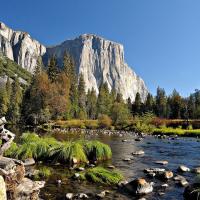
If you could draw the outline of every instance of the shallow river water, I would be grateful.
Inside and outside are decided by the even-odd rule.
[[[155,188],[164,183],[156,179],[148,179],[143,172],[144,168],[155,167],[165,168],[173,171],[174,175],[178,174],[183,175],[190,183],[195,179],[195,174],[188,172],[182,174],[177,172],[177,168],[181,163],[191,168],[200,166],[200,143],[194,138],[179,138],[174,140],[166,139],[158,139],[151,136],[147,136],[141,141],[135,141],[136,136],[130,135],[125,135],[121,137],[117,136],[99,135],[101,136],[82,136],[88,139],[98,139],[103,142],[109,144],[113,153],[112,161],[102,164],[105,165],[112,164],[123,173],[124,177],[129,181],[139,177],[144,177],[146,180],[155,182]],[[41,191],[41,197],[46,200],[60,200],[64,199],[67,192],[78,193],[98,193],[106,189],[111,190],[111,193],[104,199],[116,199],[120,200],[133,199],[138,199],[136,198],[119,192],[115,189],[98,185],[86,183],[80,183],[76,181],[72,181],[69,177],[72,175],[67,166],[62,166],[57,165],[53,166],[49,166],[53,169],[53,174],[47,181],[46,186]],[[158,193],[163,191],[156,190],[151,194],[144,197],[148,200],[183,200],[183,194],[184,188],[175,184],[173,180],[167,181],[169,187],[164,192],[165,194],[161,195]],[[138,150],[144,150],[145,154],[141,156],[132,156],[131,153]],[[166,160],[170,163],[164,166],[153,163],[158,160]],[[64,139],[73,139],[72,137],[61,134],[57,134],[57,137]],[[123,161],[123,159],[128,157],[133,159],[128,162]],[[59,179],[62,179],[62,184],[58,185],[55,181]],[[126,138],[127,142],[121,142]],[[96,199],[93,196],[92,199]]]

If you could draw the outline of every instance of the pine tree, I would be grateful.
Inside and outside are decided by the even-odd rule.
[[[85,119],[86,117],[86,96],[85,87],[85,83],[84,78],[82,73],[81,73],[79,78],[78,91],[78,97],[79,113],[79,118],[81,119]]]
[[[159,87],[157,89],[156,102],[156,106],[155,111],[156,109],[156,115],[159,117],[163,118],[167,116],[167,98],[165,92],[165,90]]]
[[[154,100],[153,96],[149,93],[148,93],[145,103],[145,112],[153,112],[154,108]]]
[[[7,115],[8,115],[9,120],[13,123],[15,123],[19,121],[20,117],[20,107],[22,100],[22,92],[19,81],[17,77],[16,76],[12,84],[12,90],[11,94],[10,103]]]
[[[112,104],[112,99],[111,99],[107,83],[105,82],[100,85],[98,98],[97,101],[97,114],[99,115],[103,114],[110,115],[110,112]]]
[[[50,82],[55,82],[57,78],[59,72],[58,67],[57,60],[55,56],[53,56],[52,58],[51,56],[50,62],[49,62],[47,71],[49,79],[52,81]]]
[[[133,104],[133,113],[134,115],[141,114],[142,110],[142,103],[141,99],[140,94],[141,93],[137,92],[135,98],[135,100]]]
[[[87,104],[86,108],[87,106],[87,112],[89,119],[94,119],[96,118],[97,106],[97,97],[96,92],[94,88],[93,87],[91,91],[89,90],[88,89],[87,98],[87,102],[86,106]]]

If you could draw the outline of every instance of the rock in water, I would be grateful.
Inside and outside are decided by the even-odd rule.
[[[146,180],[142,178],[138,178],[140,179],[136,179],[132,181],[125,185],[125,189],[129,191],[127,192],[133,193],[131,194],[139,195],[151,193],[153,190],[153,183],[150,183],[146,182]]]
[[[0,200],[7,200],[6,193],[6,186],[4,180],[2,176],[0,176]]]
[[[183,172],[189,172],[191,170],[189,168],[184,165],[181,165],[178,167],[178,171]]]
[[[15,31],[6,26],[5,24],[0,22],[0,51],[10,59],[15,61],[25,69],[32,73],[35,71],[36,62],[39,56],[42,56],[46,61],[53,55],[57,56],[59,65],[61,66],[64,53],[67,51],[74,59],[77,71],[78,74],[82,73],[84,77],[86,88],[86,90],[94,88],[98,95],[98,89],[101,83],[106,82],[110,91],[113,88],[122,94],[124,99],[128,99],[129,96],[134,102],[136,93],[139,92],[143,102],[148,94],[148,91],[143,80],[126,64],[124,57],[124,49],[122,45],[92,34],[85,34],[71,40],[68,40],[56,46],[46,48],[46,47],[30,37],[28,33],[20,31]]]

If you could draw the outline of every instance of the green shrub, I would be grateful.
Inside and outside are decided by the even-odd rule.
[[[91,182],[98,183],[106,185],[111,185],[118,184],[122,179],[123,181],[123,175],[120,173],[116,171],[114,171],[108,170],[102,167],[96,167],[94,168],[89,169],[85,172],[83,172],[81,173],[84,178],[85,176],[85,179]],[[83,177],[82,179],[84,179]]]
[[[96,120],[85,120],[85,124],[86,128],[91,129],[97,129],[98,127],[98,121]]]

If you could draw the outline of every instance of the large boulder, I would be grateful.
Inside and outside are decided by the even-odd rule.
[[[4,180],[2,176],[0,176],[0,200],[7,200],[6,191],[6,186]]]
[[[39,193],[41,188],[44,187],[45,182],[43,181],[33,181],[27,178],[24,178],[22,181],[17,187],[15,191],[15,199],[18,200],[31,200],[29,199],[39,200]]]
[[[141,195],[151,193],[153,190],[153,185],[152,181],[151,183],[148,183],[145,179],[141,178],[137,178],[139,179],[136,179],[132,181],[125,185],[125,189],[130,193],[136,195]]]

